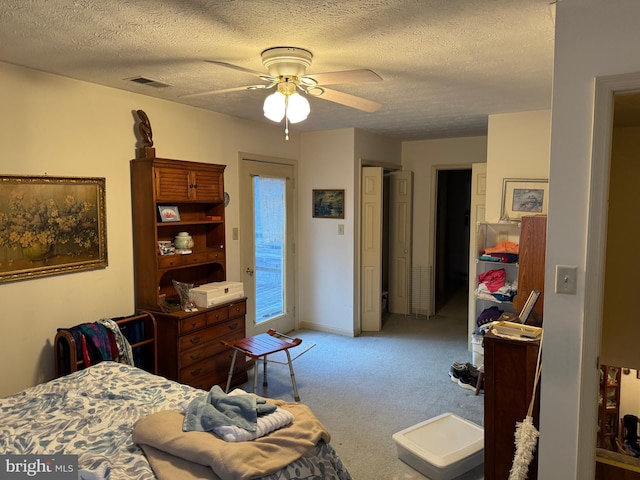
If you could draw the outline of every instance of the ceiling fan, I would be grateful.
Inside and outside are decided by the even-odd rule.
[[[377,111],[382,106],[380,103],[324,87],[326,85],[382,81],[381,77],[371,70],[363,69],[311,74],[306,73],[311,64],[314,55],[308,50],[296,47],[272,47],[261,52],[262,62],[268,71],[266,73],[220,61],[206,60],[210,63],[244,72],[257,77],[265,83],[208,91],[185,95],[180,98],[188,98],[246,90],[267,89],[275,88],[276,92],[265,99],[264,112],[266,117],[277,122],[285,118],[287,125],[284,129],[288,139],[288,123],[296,123],[305,119],[310,111],[309,103],[299,92],[370,113]]]

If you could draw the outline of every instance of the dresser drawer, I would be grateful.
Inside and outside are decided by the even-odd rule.
[[[210,261],[224,261],[225,259],[225,254],[223,250],[217,249],[211,249],[207,251],[207,260]]]
[[[182,265],[182,255],[175,254],[169,255],[158,256],[158,268],[161,269],[173,267]]]
[[[233,355],[233,350],[227,350],[187,367],[180,369],[179,382],[188,384],[199,388],[208,389],[215,384],[223,384],[226,380],[230,368]],[[234,367],[233,376],[244,374],[246,369],[245,356],[238,354]]]
[[[202,345],[215,339],[218,335],[211,327],[206,329],[197,331],[193,333],[179,338],[179,352],[183,352],[189,349]]]
[[[206,252],[201,251],[199,252],[193,252],[192,254],[184,255],[183,262],[186,265],[194,264],[205,263],[207,259],[207,255]]]
[[[205,360],[198,362],[192,365],[180,369],[179,382],[192,385],[201,381],[202,378],[207,378],[209,382],[214,383],[210,381],[216,372],[216,362],[212,361],[214,357],[210,357]],[[230,365],[230,360],[227,369]]]
[[[197,315],[182,319],[179,324],[179,334],[183,335],[188,333],[206,327],[206,315]]]
[[[242,302],[237,302],[229,304],[228,308],[229,310],[229,317],[232,318],[238,316],[244,316],[246,313],[246,301],[240,301]]]
[[[206,323],[210,326],[225,321],[229,318],[229,311],[227,306],[215,309],[206,313]]]
[[[235,319],[231,319],[225,322],[220,323],[208,328],[213,331],[215,332],[215,338],[226,336],[230,334],[239,333],[244,336],[244,319],[237,318]]]
[[[218,342],[209,342],[203,344],[199,347],[184,351],[179,355],[180,368],[185,368],[210,357],[225,350],[225,346]]]

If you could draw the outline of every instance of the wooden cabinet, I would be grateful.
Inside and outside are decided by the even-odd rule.
[[[156,158],[131,160],[136,303],[137,308],[158,311],[164,309],[160,298],[177,299],[172,280],[198,285],[226,279],[225,244],[224,192],[223,173],[226,166]],[[192,237],[194,242],[191,255],[159,255],[158,241],[172,241],[178,233],[186,230]],[[178,207],[179,221],[161,221],[158,208],[165,206]]]
[[[517,313],[522,309],[531,291],[535,289],[542,292],[533,311],[536,317],[542,322],[543,315],[544,293],[545,260],[546,256],[546,235],[547,215],[538,215],[536,216],[522,216],[521,222],[519,250],[518,293],[514,299],[514,308]]]
[[[610,450],[616,451],[615,439],[618,437],[619,421],[620,391],[621,371],[620,367],[615,367],[604,365],[600,365],[600,386],[598,406],[598,424],[597,447],[604,448]]]
[[[484,449],[485,461],[485,479],[490,480],[508,479],[515,451],[514,436],[517,422],[522,422],[526,417],[533,391],[539,343],[538,341],[520,341],[501,338],[488,331],[484,338],[484,419],[485,441]],[[535,479],[537,475],[537,449],[529,468],[528,479]],[[538,428],[539,404],[539,392],[537,392],[533,412],[534,425]]]
[[[159,355],[158,366],[159,373],[174,380],[207,390],[216,385],[225,386],[234,351],[221,344],[221,340],[233,341],[245,337],[246,300],[240,300],[197,312],[178,312],[171,314],[157,314]],[[246,382],[247,376],[244,356],[239,356],[234,367],[233,384]]]
[[[173,280],[197,286],[226,279],[224,188],[224,165],[220,165],[156,158],[140,158],[131,161],[131,168],[136,308],[153,312],[158,322],[158,373],[169,378],[201,388],[207,389],[216,384],[225,384],[233,351],[221,344],[221,340],[233,340],[244,337],[246,304],[243,300],[193,312],[185,312],[180,309],[178,295],[173,284]],[[192,253],[164,255],[160,253],[158,242],[172,242],[179,232],[187,232],[193,239]],[[235,384],[246,381],[245,363],[241,361],[236,364]],[[178,216],[164,222],[159,213],[164,206],[176,209]]]
[[[161,201],[199,201],[222,202],[224,193],[223,178],[219,170],[207,164],[203,169],[202,165],[187,164],[177,167],[163,165],[156,162],[155,171],[155,189],[157,193],[156,200]]]

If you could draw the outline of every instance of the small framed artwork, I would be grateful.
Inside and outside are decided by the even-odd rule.
[[[340,190],[326,190],[314,189],[312,193],[313,218],[327,218],[344,219],[344,189]]]
[[[502,208],[501,219],[512,221],[519,221],[523,215],[538,214],[547,214],[548,204],[548,180],[544,179],[504,179],[502,198]]]
[[[158,206],[158,211],[161,222],[176,222],[180,221],[180,217],[179,210],[177,206]]]

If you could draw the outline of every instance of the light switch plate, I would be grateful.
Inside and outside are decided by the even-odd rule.
[[[576,294],[577,288],[577,266],[556,265],[555,289],[555,293],[566,294]]]
[[[344,224],[338,224],[338,235],[344,235]]]

